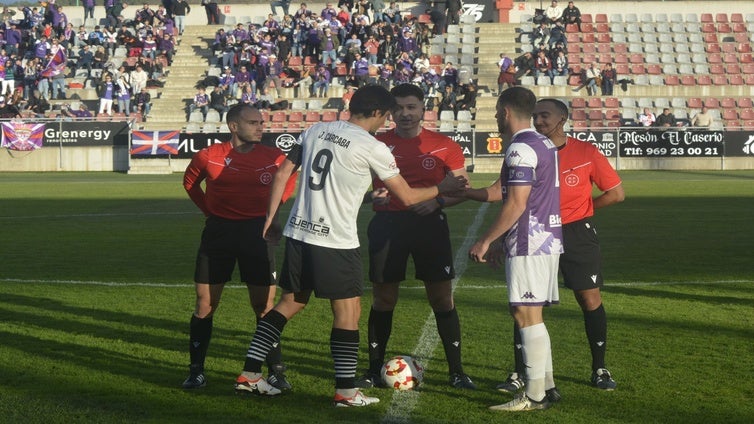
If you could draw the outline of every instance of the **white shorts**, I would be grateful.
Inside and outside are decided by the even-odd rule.
[[[558,280],[558,271],[559,255],[538,255],[534,256],[517,256],[506,259],[506,277],[508,290],[509,304],[513,306],[545,306],[559,303]]]

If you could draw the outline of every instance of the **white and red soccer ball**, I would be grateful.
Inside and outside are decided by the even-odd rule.
[[[381,378],[387,387],[391,387],[397,390],[411,390],[417,388],[422,381],[424,369],[415,359],[409,356],[404,355],[394,357],[387,361],[383,366],[381,370]]]

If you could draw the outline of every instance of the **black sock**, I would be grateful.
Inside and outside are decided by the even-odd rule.
[[[454,373],[463,374],[463,369],[461,359],[461,339],[460,322],[455,306],[452,310],[445,312],[436,312],[434,313],[439,334],[442,342],[449,368],[449,373],[454,374]]]
[[[522,340],[520,329],[517,323],[514,320],[513,337],[514,360],[515,362],[515,371],[520,379],[525,379],[526,375],[526,369],[523,357]]]
[[[598,308],[592,311],[583,311],[586,333],[592,356],[592,367],[593,371],[601,368],[605,368],[605,359],[607,336],[607,323],[605,309],[601,303]]]
[[[210,342],[213,326],[213,317],[199,318],[192,314],[190,322],[190,332],[189,349],[191,365],[203,369],[208,347]]]
[[[279,342],[280,336],[287,321],[286,317],[274,310],[270,310],[264,317],[260,319],[248,350],[244,367],[244,371],[260,373],[263,362],[268,354]]]
[[[349,389],[355,387],[355,378],[357,366],[359,343],[359,331],[334,328],[331,330],[330,343],[330,348],[335,370],[335,385],[336,389]]]
[[[271,370],[273,366],[277,365],[282,363],[282,353],[281,344],[279,340],[277,343],[273,343],[272,348],[268,353],[265,361],[269,369]],[[261,320],[257,317],[257,326],[259,322]]]
[[[387,344],[390,337],[392,327],[393,311],[378,311],[372,308],[368,320],[368,340],[369,362],[369,373],[379,373],[385,360],[384,358]]]

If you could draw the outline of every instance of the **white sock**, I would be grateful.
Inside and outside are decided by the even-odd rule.
[[[524,362],[527,369],[526,384],[526,393],[529,398],[535,401],[541,401],[545,396],[545,378],[548,359],[551,355],[550,348],[551,350],[549,335],[544,323],[538,324],[520,329],[522,341],[522,349]]]

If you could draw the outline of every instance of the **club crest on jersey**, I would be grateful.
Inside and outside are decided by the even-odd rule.
[[[232,159],[230,158],[225,158],[224,161],[225,161],[225,165],[226,167],[229,166],[232,161]]]
[[[565,184],[571,187],[577,186],[579,182],[579,178],[578,175],[571,173],[573,174],[568,174],[565,178]]]
[[[271,183],[273,178],[272,174],[269,172],[265,172],[260,175],[259,179],[262,184],[267,185]]]
[[[422,160],[421,164],[423,168],[427,170],[431,170],[435,168],[437,165],[436,159],[433,157],[427,157]]]

